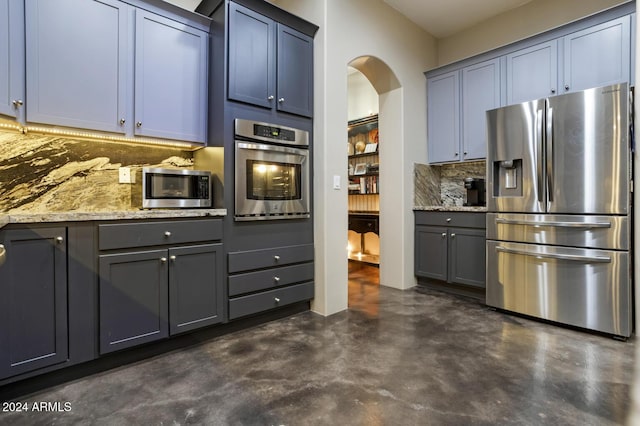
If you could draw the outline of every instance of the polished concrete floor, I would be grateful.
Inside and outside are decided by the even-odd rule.
[[[625,342],[491,311],[477,302],[434,291],[414,289],[399,291],[367,282],[365,271],[353,271],[350,287],[350,309],[327,318],[307,312],[217,338],[201,344],[90,376],[17,399],[23,402],[70,402],[69,412],[0,413],[0,424],[113,425],[561,425],[624,425],[632,405],[631,391],[634,373],[634,340]]]

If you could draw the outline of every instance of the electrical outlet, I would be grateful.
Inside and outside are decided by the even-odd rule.
[[[119,183],[133,183],[132,175],[131,173],[131,169],[128,167],[120,167],[119,170]]]

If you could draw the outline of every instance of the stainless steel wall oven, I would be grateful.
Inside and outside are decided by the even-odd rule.
[[[309,133],[303,130],[266,123],[240,119],[235,119],[235,206],[234,219],[240,221],[309,218],[310,214],[309,158]]]

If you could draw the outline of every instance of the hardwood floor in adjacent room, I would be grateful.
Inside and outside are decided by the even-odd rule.
[[[350,309],[356,309],[374,317],[378,314],[379,296],[380,291],[379,274],[379,267],[365,263],[353,261],[349,261],[348,278],[348,305]]]

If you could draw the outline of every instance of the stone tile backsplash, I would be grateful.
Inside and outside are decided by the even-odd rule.
[[[479,161],[477,162],[469,162],[448,164],[435,166],[422,164],[414,164],[415,185],[414,206],[462,206],[465,200],[465,192],[463,178],[470,177],[486,178],[486,161]]]
[[[137,168],[149,166],[175,168],[193,168],[193,153],[179,148],[69,139],[55,136],[48,136],[2,131],[0,135],[0,206],[0,212],[25,213],[75,211],[89,212],[138,209],[137,205],[132,207],[130,198],[131,184],[118,184],[118,168],[122,166]]]

